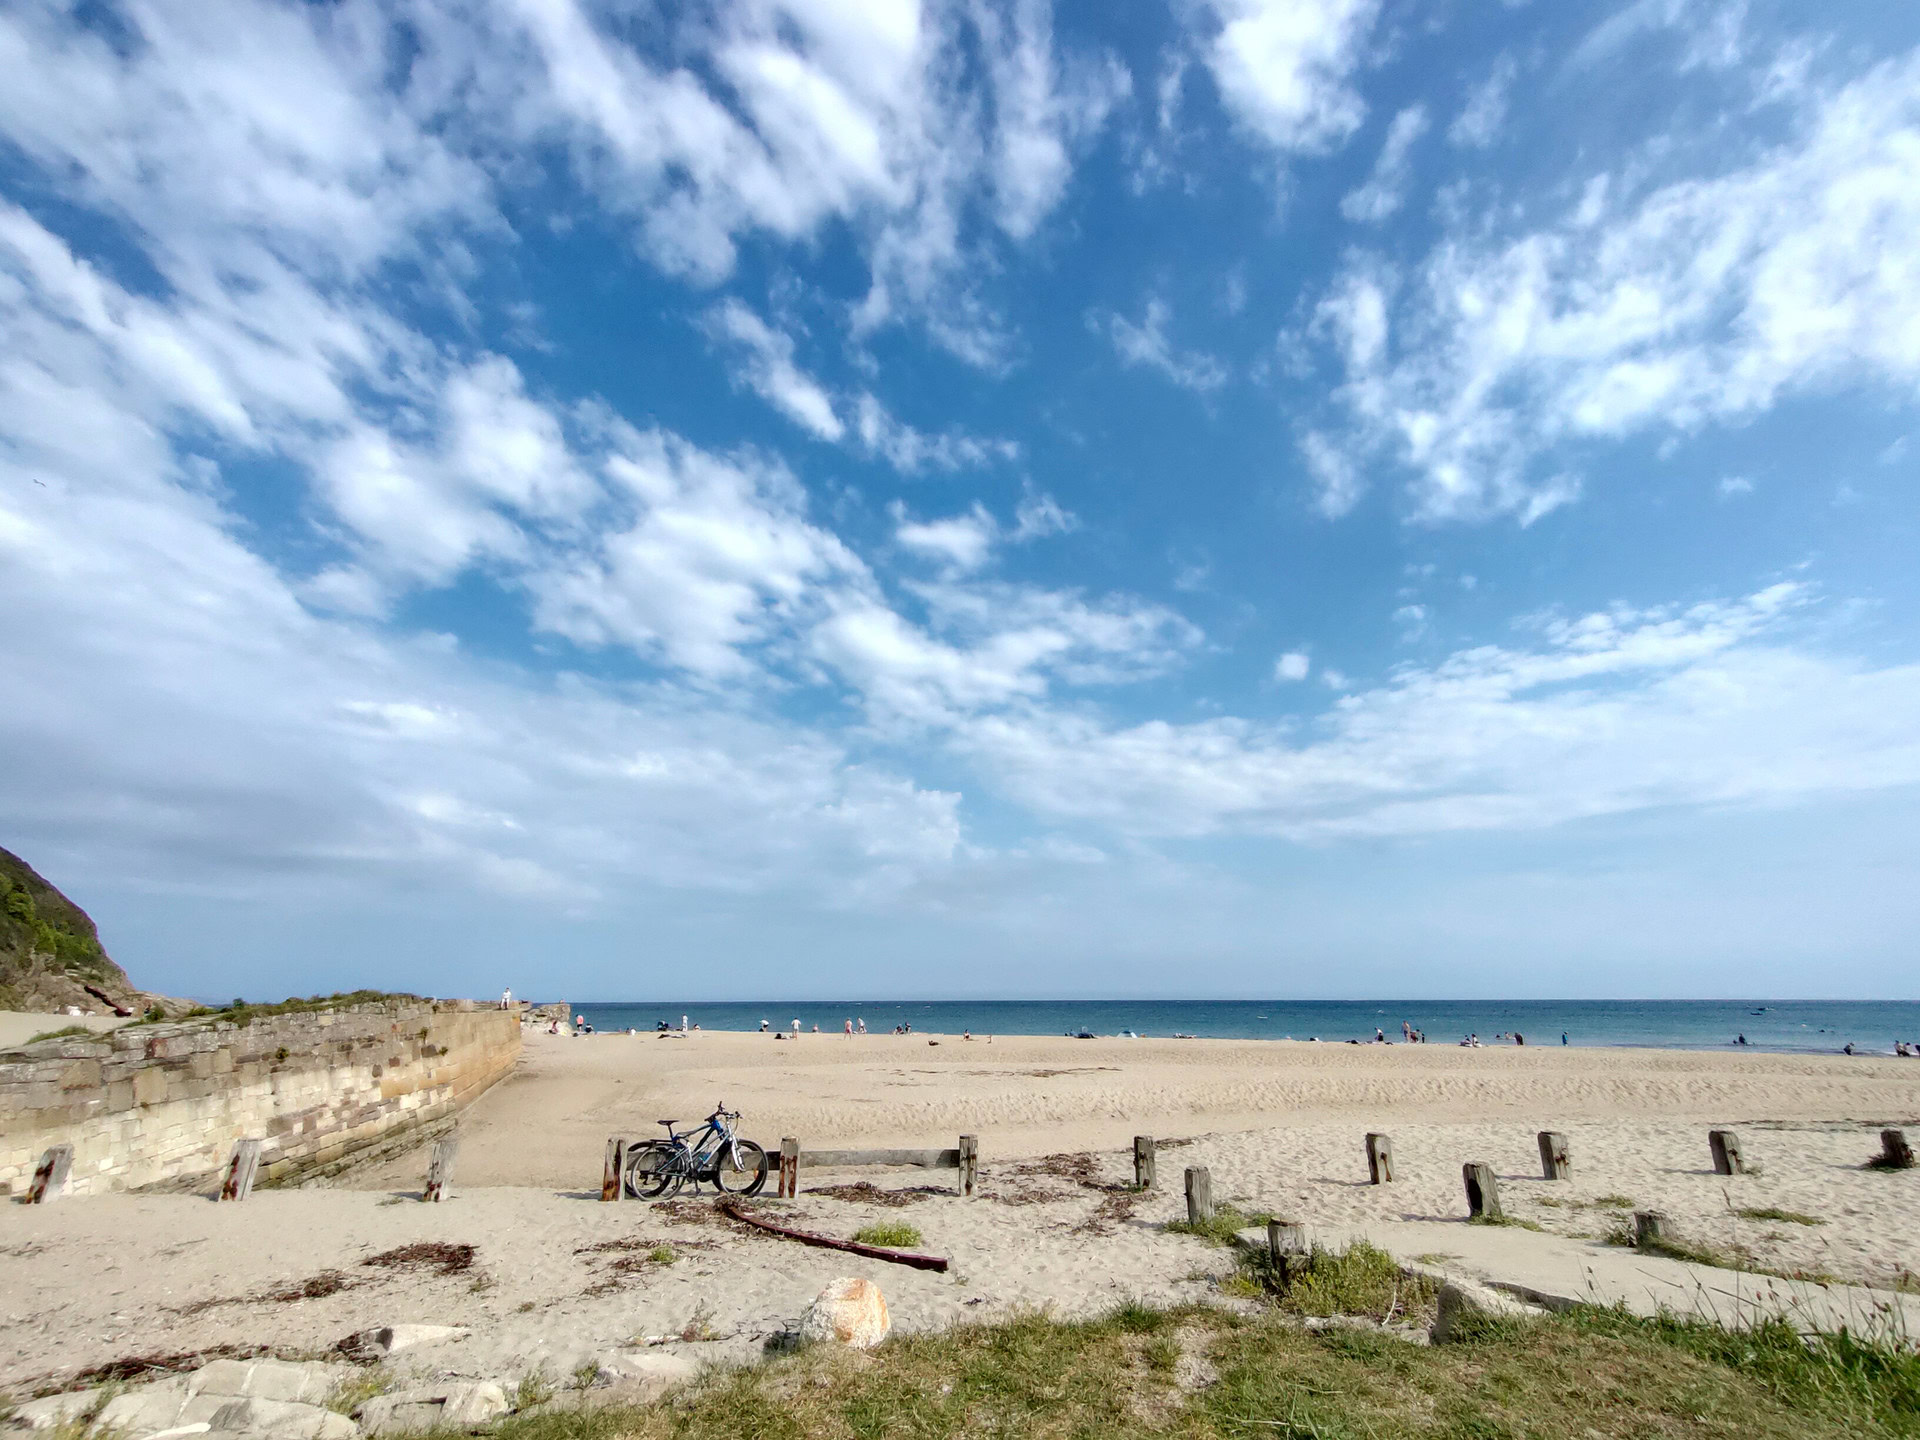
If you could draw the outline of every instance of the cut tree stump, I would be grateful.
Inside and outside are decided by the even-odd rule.
[[[610,1137],[606,1144],[601,1198],[602,1202],[617,1202],[625,1199],[625,1184],[624,1175],[627,1152],[627,1141],[620,1137]]]
[[[781,1143],[779,1177],[776,1194],[780,1198],[794,1198],[797,1194],[800,1148],[799,1140],[794,1137],[784,1137]]]
[[[1746,1174],[1739,1138],[1735,1132],[1724,1130],[1714,1130],[1709,1132],[1709,1140],[1715,1174],[1726,1176]]]
[[[1271,1219],[1267,1223],[1267,1238],[1270,1262],[1277,1281],[1283,1289],[1289,1284],[1296,1268],[1305,1263],[1309,1253],[1305,1224]]]
[[[1393,1169],[1392,1146],[1390,1137],[1380,1133],[1367,1133],[1365,1140],[1365,1148],[1371,1183],[1375,1185],[1390,1183],[1393,1179]]]
[[[249,1197],[255,1181],[262,1142],[256,1138],[244,1138],[236,1142],[218,1197],[222,1201],[243,1201]]]
[[[66,1190],[74,1154],[71,1144],[61,1144],[49,1148],[42,1156],[31,1179],[25,1199],[27,1204],[45,1204],[61,1198]]]
[[[1189,1223],[1196,1225],[1209,1221],[1214,1217],[1215,1209],[1212,1197],[1210,1171],[1204,1167],[1188,1167],[1185,1171],[1185,1188]]]
[[[1571,1179],[1570,1151],[1566,1137],[1561,1133],[1544,1131],[1537,1134],[1544,1179],[1554,1181]]]
[[[1499,1201],[1496,1177],[1491,1166],[1483,1162],[1468,1162],[1463,1165],[1463,1179],[1471,1218],[1495,1221],[1505,1218]]]
[[[1154,1185],[1156,1170],[1156,1149],[1153,1136],[1135,1136],[1133,1144],[1135,1183],[1140,1190],[1151,1189]]]
[[[458,1138],[447,1136],[435,1142],[431,1152],[425,1187],[421,1198],[423,1202],[436,1203],[451,1199],[450,1187],[452,1171],[459,1145]]]
[[[1657,1247],[1671,1238],[1671,1219],[1663,1212],[1645,1210],[1634,1212],[1634,1233],[1635,1245],[1642,1248]]]
[[[1904,1169],[1913,1168],[1915,1160],[1913,1151],[1903,1131],[1898,1129],[1881,1130],[1882,1153],[1872,1162],[1876,1168],[1891,1169]]]

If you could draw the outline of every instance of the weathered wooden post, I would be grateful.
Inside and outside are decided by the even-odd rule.
[[[1468,1162],[1463,1165],[1463,1178],[1471,1218],[1497,1222],[1505,1218],[1499,1201],[1496,1178],[1491,1166],[1483,1162]]]
[[[222,1201],[242,1201],[249,1197],[256,1175],[262,1141],[255,1138],[243,1138],[235,1144],[218,1197]]]
[[[432,1149],[422,1201],[436,1203],[450,1199],[450,1181],[459,1144],[456,1136],[448,1135],[435,1142]]]
[[[1156,1176],[1156,1147],[1152,1136],[1134,1136],[1134,1154],[1135,1182],[1137,1188],[1143,1190],[1152,1189]]]
[[[50,1203],[64,1195],[70,1174],[74,1151],[70,1144],[60,1144],[49,1148],[42,1156],[31,1179],[25,1198],[28,1204]]]
[[[1211,1190],[1210,1171],[1204,1167],[1188,1167],[1185,1171],[1185,1188],[1189,1223],[1197,1225],[1212,1219],[1215,1213]]]
[[[1304,1259],[1308,1252],[1305,1225],[1300,1223],[1269,1219],[1267,1226],[1267,1236],[1270,1262],[1275,1277],[1283,1288],[1289,1284],[1295,1262]]]
[[[1544,1179],[1552,1181],[1571,1179],[1570,1149],[1565,1136],[1556,1132],[1538,1132],[1538,1143]]]
[[[1913,1151],[1903,1131],[1898,1129],[1881,1130],[1882,1153],[1871,1162],[1875,1168],[1888,1169],[1904,1169],[1913,1168],[1915,1160]]]
[[[622,1137],[609,1137],[606,1144],[601,1198],[602,1202],[618,1202],[625,1198],[625,1170],[627,1155],[627,1141]]]
[[[1737,1175],[1746,1173],[1739,1140],[1737,1133],[1727,1130],[1712,1130],[1708,1135],[1715,1173],[1721,1175]]]
[[[784,1137],[781,1142],[779,1176],[776,1195],[780,1198],[794,1198],[797,1194],[800,1146],[796,1137]]]
[[[1389,1183],[1394,1179],[1391,1138],[1385,1134],[1369,1133],[1364,1141],[1371,1183],[1375,1185]]]
[[[978,1137],[971,1135],[961,1135],[959,1141],[958,1191],[964,1197],[970,1198],[974,1195],[978,1172]]]
[[[1663,1212],[1645,1210],[1634,1212],[1634,1236],[1636,1248],[1657,1248],[1669,1238],[1670,1218]]]

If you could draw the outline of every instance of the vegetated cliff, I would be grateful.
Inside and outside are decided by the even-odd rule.
[[[144,1011],[154,998],[134,988],[123,970],[105,954],[92,919],[21,858],[0,847],[0,1010],[53,1012],[71,1005],[90,1011]]]

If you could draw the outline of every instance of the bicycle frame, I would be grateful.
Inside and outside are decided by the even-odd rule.
[[[688,1132],[676,1133],[669,1123],[666,1142],[671,1156],[656,1173],[676,1174],[681,1183],[691,1181],[696,1187],[704,1179],[711,1179],[716,1175],[723,1152],[738,1166],[737,1137],[731,1122],[735,1117],[718,1110],[697,1128]]]

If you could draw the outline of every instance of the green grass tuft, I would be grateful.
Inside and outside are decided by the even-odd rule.
[[[1758,1222],[1774,1221],[1809,1226],[1818,1226],[1826,1223],[1823,1219],[1801,1212],[1774,1207],[1744,1207],[1736,1209],[1735,1213],[1742,1218]]]
[[[1469,1218],[1467,1223],[1480,1226],[1521,1228],[1539,1232],[1544,1228],[1536,1222],[1505,1213],[1494,1215],[1484,1213]]]
[[[921,1232],[912,1225],[898,1222],[879,1222],[862,1228],[854,1235],[854,1240],[859,1243],[888,1248],[901,1248],[920,1245],[923,1240]]]
[[[1198,1222],[1179,1220],[1167,1223],[1164,1229],[1169,1233],[1193,1235],[1221,1246],[1231,1245],[1239,1231],[1252,1227],[1263,1226],[1274,1216],[1264,1211],[1248,1214],[1231,1205],[1218,1207],[1210,1219]]]

